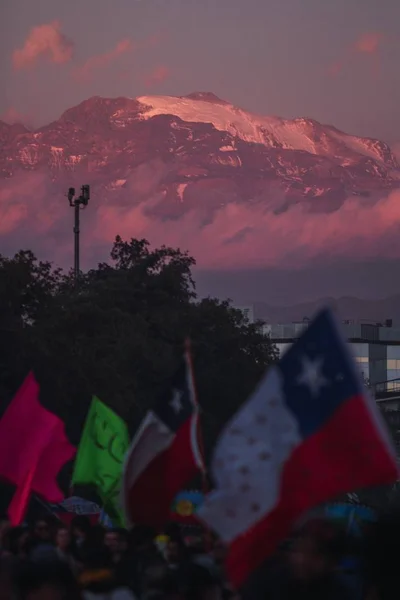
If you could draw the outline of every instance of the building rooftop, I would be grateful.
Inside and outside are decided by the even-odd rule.
[[[400,343],[400,327],[393,327],[390,320],[384,324],[378,323],[364,322],[344,321],[342,324],[342,330],[347,339],[361,341],[373,342]],[[266,324],[264,327],[264,332],[269,335],[274,340],[291,340],[297,338],[309,323],[308,319],[301,322],[278,324]]]

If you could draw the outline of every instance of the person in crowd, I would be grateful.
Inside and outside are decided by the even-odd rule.
[[[266,599],[271,600],[330,600],[345,600],[354,598],[351,591],[338,575],[338,566],[345,549],[345,536],[341,529],[334,524],[321,518],[306,522],[295,534],[283,561],[272,557],[268,565],[254,573],[242,590],[242,597],[246,600]]]
[[[97,523],[97,524],[91,526],[89,532],[87,539],[87,544],[91,547],[97,547],[104,544],[105,533],[106,531],[102,524]]]
[[[119,584],[125,587],[135,590],[138,595],[139,592],[139,585],[137,571],[137,558],[133,556],[129,546],[129,534],[125,529],[119,528],[106,530],[104,537],[104,545],[110,552],[114,575]]]
[[[115,576],[110,553],[108,549],[104,547],[103,548],[87,550],[83,557],[83,570],[78,579],[82,590],[82,596],[84,600],[136,600],[133,592],[127,587],[120,585]]]
[[[167,543],[164,553],[165,559],[169,569],[176,570],[186,558],[184,546],[176,540],[170,539]]]
[[[20,526],[18,527],[11,528],[4,534],[3,543],[3,549],[2,556],[12,556],[19,559],[27,558],[30,548],[30,532],[28,527],[24,526]]]
[[[165,557],[165,551],[169,538],[168,536],[162,533],[158,534],[154,540],[155,545],[159,553],[164,557]]]
[[[217,540],[214,541],[211,552],[212,558],[213,556],[214,563],[219,570],[222,571],[224,570],[224,565],[227,553],[227,549],[225,544],[221,540]]]
[[[70,527],[71,534],[74,541],[76,542],[77,546],[81,546],[87,540],[90,535],[91,530],[92,526],[89,517],[85,515],[77,515],[72,519]]]
[[[179,577],[181,593],[188,600],[222,600],[223,596],[223,589],[220,579],[208,569],[202,566],[189,561],[182,565],[178,577]]]
[[[184,547],[185,543],[181,528],[176,522],[170,522],[165,525],[163,532],[168,539],[176,542],[179,546]]]
[[[0,553],[3,551],[4,547],[4,538],[11,528],[11,524],[10,523],[7,519],[4,519],[0,521]]]
[[[85,553],[91,544],[92,532],[92,526],[89,518],[85,515],[78,515],[72,519],[70,527],[71,537],[71,545],[72,551],[77,560],[81,563],[81,554]]]
[[[14,587],[13,574],[15,567],[15,557],[11,556],[3,556],[0,561],[0,600],[9,600],[15,598]]]
[[[116,569],[116,576],[122,583],[127,584],[137,597],[141,597],[146,570],[151,565],[158,564],[164,560],[155,543],[156,534],[153,528],[142,525],[137,525],[128,532],[128,541],[127,560],[118,565]]]
[[[365,600],[393,600],[399,598],[399,567],[400,545],[400,512],[398,508],[395,511],[381,516],[376,523],[371,526],[364,542],[363,563],[364,576],[366,584]]]
[[[345,549],[345,538],[341,530],[331,523],[325,520],[319,519],[308,522],[298,533],[293,542],[292,546],[289,550],[289,568],[292,576],[296,583],[305,582],[316,582],[333,576]]]
[[[112,557],[112,561],[115,565],[121,562],[125,557],[128,550],[128,534],[126,530],[120,528],[116,528],[107,530],[104,535],[104,545],[108,548],[110,552]]]
[[[174,570],[181,564],[187,560],[188,560],[189,553],[182,534],[181,529],[177,523],[167,523],[164,529],[164,533],[167,537],[167,541],[164,550],[164,558],[170,569]]]
[[[232,599],[237,596],[237,595],[226,575],[225,568],[225,562],[227,555],[227,547],[221,540],[217,539],[213,541],[210,556],[213,562],[213,567],[211,572],[221,581],[222,587],[222,593],[224,600]]]
[[[154,600],[168,596],[172,596],[179,595],[178,577],[176,573],[169,570],[164,560],[160,559],[160,560],[149,565],[145,568],[142,581],[141,590],[141,600]]]
[[[50,520],[46,518],[41,518],[36,520],[33,527],[33,537],[40,543],[51,543],[52,535],[52,524]]]
[[[351,591],[353,600],[363,600],[365,589],[362,567],[362,560],[363,538],[354,536],[349,534],[347,538],[346,550],[339,566],[339,578]]]
[[[72,537],[69,530],[67,526],[61,524],[56,531],[55,540],[56,554],[58,559],[68,564],[74,574],[77,575],[79,571],[79,565],[73,554],[72,541]]]
[[[53,561],[56,557],[55,547],[53,543],[53,524],[50,519],[42,518],[35,521],[31,537],[31,548],[29,556],[34,562]]]
[[[218,570],[216,565],[211,551],[211,547],[209,547],[211,540],[207,540],[200,536],[195,536],[190,539],[186,544],[187,548],[186,553],[192,562],[201,566],[207,569],[216,576],[219,576]]]
[[[37,563],[30,561],[22,561],[13,574],[12,582],[13,588],[13,595],[10,597],[19,600],[81,600],[81,593],[75,577],[68,566],[60,561],[55,561],[51,564]]]

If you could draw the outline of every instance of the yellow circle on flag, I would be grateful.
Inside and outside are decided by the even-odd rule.
[[[187,517],[192,515],[193,513],[193,503],[188,500],[183,499],[178,502],[176,506],[176,511],[180,516]]]

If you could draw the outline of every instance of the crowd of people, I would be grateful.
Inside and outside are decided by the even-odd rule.
[[[139,526],[129,531],[121,529],[108,529],[92,524],[86,516],[76,516],[68,526],[43,517],[31,526],[11,527],[7,521],[2,522],[0,528],[1,565],[0,574],[0,600],[236,600],[241,598],[255,600],[389,600],[399,593],[396,587],[400,541],[400,517],[381,518],[361,540],[349,539],[337,524],[322,519],[306,521],[279,550],[275,556],[256,573],[240,591],[232,589],[224,570],[226,549],[221,542],[199,529],[187,535],[175,524],[168,524],[160,536],[150,528]]]

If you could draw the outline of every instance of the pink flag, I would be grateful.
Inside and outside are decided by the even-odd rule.
[[[10,506],[11,512],[14,517],[13,521],[22,521],[31,491],[41,495],[47,502],[57,503],[63,499],[63,495],[57,484],[56,477],[63,465],[74,456],[76,449],[71,445],[66,436],[64,424],[58,417],[47,410],[39,403],[39,387],[32,373],[30,373],[8,407],[3,417],[0,421],[0,477],[5,479],[17,486],[17,492]]]

